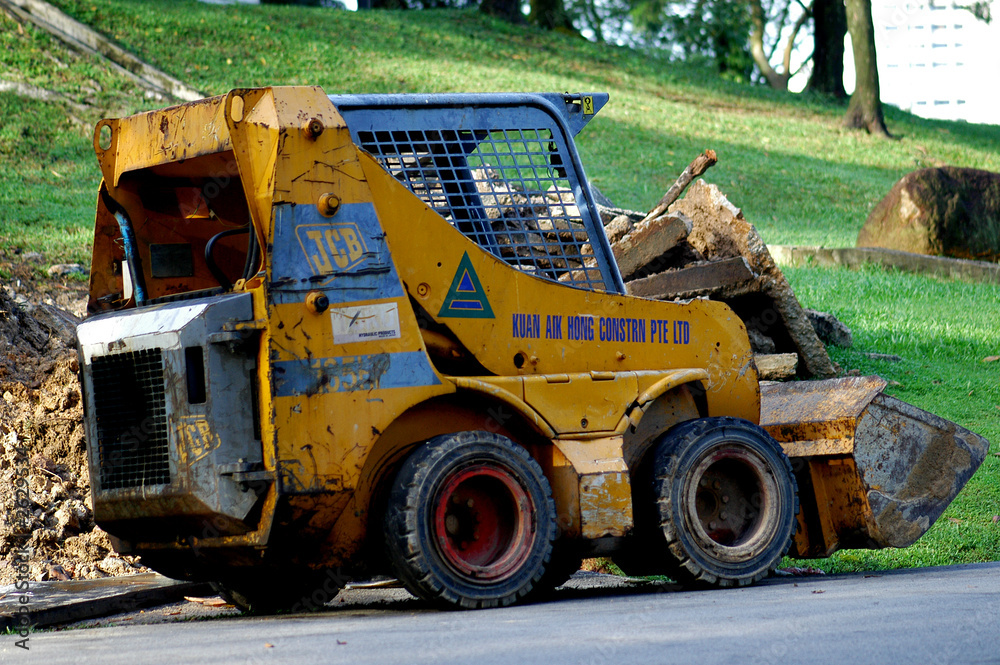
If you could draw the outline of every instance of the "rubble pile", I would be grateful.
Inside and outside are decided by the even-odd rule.
[[[16,553],[26,553],[30,580],[95,578],[143,571],[134,558],[115,555],[107,534],[94,525],[86,459],[74,329],[77,317],[53,304],[35,303],[7,288],[0,288],[0,419],[0,562],[0,585],[11,584],[18,578],[13,562]],[[28,484],[28,506],[18,505],[17,485]]]
[[[692,183],[683,199],[676,200],[692,179],[689,174],[698,159],[650,214],[602,208],[602,220],[629,294],[664,300],[706,297],[728,303],[745,323],[762,379],[789,379],[795,377],[831,378],[838,373],[817,333],[817,325],[832,343],[850,346],[850,331],[831,315],[804,310],[754,227],[717,187],[700,180]]]

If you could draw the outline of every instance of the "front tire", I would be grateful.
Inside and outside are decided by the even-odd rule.
[[[661,530],[666,540],[669,576],[682,583],[721,587],[744,586],[763,579],[773,571],[789,548],[795,531],[798,508],[797,487],[789,460],[778,443],[759,427],[745,420],[726,417],[695,420],[673,427],[659,444],[654,460],[653,492],[656,497]]]
[[[466,432],[435,437],[411,454],[399,471],[389,497],[383,531],[394,571],[412,593],[440,607],[475,609],[509,605],[524,598],[537,589],[550,562],[556,534],[555,508],[549,484],[540,467],[525,450],[505,437],[485,432]]]

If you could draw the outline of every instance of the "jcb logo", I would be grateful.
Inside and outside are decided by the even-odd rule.
[[[359,228],[354,223],[340,223],[336,224],[315,224],[296,226],[296,234],[311,269],[315,274],[319,275],[350,270],[364,261],[367,253],[367,248]]]

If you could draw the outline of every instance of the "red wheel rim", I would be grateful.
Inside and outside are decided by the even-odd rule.
[[[535,508],[528,493],[507,469],[495,465],[479,464],[458,470],[448,477],[437,495],[433,523],[434,539],[445,562],[458,573],[477,582],[498,582],[514,574],[529,556],[534,542],[535,532],[533,528]]]

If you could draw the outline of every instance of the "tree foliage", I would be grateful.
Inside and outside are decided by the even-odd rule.
[[[560,30],[576,32],[571,19],[565,7],[564,0],[530,0],[529,22],[544,29],[551,30],[560,29]]]
[[[848,31],[848,14],[867,11],[867,29],[856,16],[850,23],[853,38],[859,90],[852,97],[847,123],[886,135],[879,96],[870,0],[528,0],[527,6],[520,0],[357,0],[364,6],[375,8],[479,7],[482,12],[516,23],[528,22],[544,29],[579,33],[597,41],[666,51],[672,58],[710,63],[722,77],[736,81],[763,82],[776,89],[787,90],[792,77],[805,68],[810,74],[808,88],[838,98],[846,97],[843,85],[844,38]],[[970,11],[989,18],[989,0],[969,6]],[[274,3],[289,3],[297,0],[261,0]]]
[[[672,56],[688,60],[710,61],[723,77],[734,80],[749,81],[752,75],[754,63],[750,53],[750,32],[751,18],[748,2],[734,2],[727,0],[626,0],[622,24],[632,32],[632,40],[635,45],[667,50]]]

